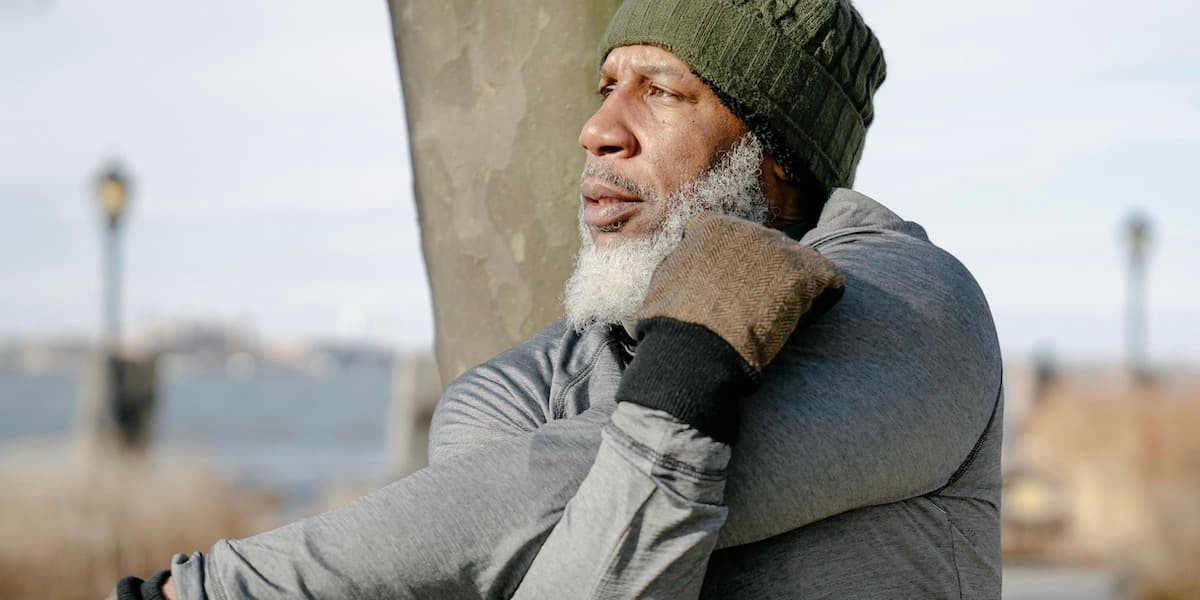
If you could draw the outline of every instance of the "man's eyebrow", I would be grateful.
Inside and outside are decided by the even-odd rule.
[[[636,74],[643,77],[660,76],[667,76],[679,78],[686,77],[691,71],[664,63],[646,63],[633,66],[632,69]],[[606,68],[602,68],[600,73],[601,79],[610,78],[611,71]]]
[[[680,77],[686,76],[690,72],[676,66],[663,63],[650,63],[634,67],[634,71],[644,76],[663,75],[667,76]]]

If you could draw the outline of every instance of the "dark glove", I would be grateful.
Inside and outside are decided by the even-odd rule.
[[[736,429],[736,400],[756,389],[762,369],[774,359],[796,327],[816,317],[841,299],[845,281],[831,261],[780,232],[730,216],[702,212],[690,222],[679,245],[657,268],[638,318],[636,356],[623,376],[617,399],[663,410],[719,441],[732,442]]]
[[[162,586],[170,575],[170,570],[163,570],[145,580],[135,577],[125,577],[118,582],[115,592],[115,599],[120,600],[165,600],[162,590]],[[111,594],[109,598],[114,598]]]

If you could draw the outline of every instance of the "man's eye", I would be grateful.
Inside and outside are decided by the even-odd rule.
[[[656,86],[652,86],[650,89],[650,95],[666,98],[677,98],[678,96],[672,92],[660,87]]]
[[[615,84],[609,84],[599,88],[598,93],[602,99],[605,99],[612,94],[615,90]]]

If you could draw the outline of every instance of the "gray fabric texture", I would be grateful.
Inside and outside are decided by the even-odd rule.
[[[565,598],[697,598],[701,591],[706,565],[727,512],[722,499],[731,447],[705,436],[668,413],[629,402],[620,402],[603,434],[600,449],[590,471],[524,577],[514,600]]]
[[[717,518],[700,516],[687,526],[716,541],[699,596],[706,598],[999,598],[1000,581],[999,539],[1001,386],[1000,354],[988,306],[977,284],[958,261],[929,242],[923,230],[855,191],[835,190],[816,227],[802,238],[838,265],[846,280],[845,296],[827,314],[794,335],[764,372],[760,390],[742,401],[738,443],[730,456],[724,488],[727,516],[716,535]],[[357,598],[506,598],[523,586],[536,598],[537,573],[522,584],[530,565],[549,560],[538,552],[569,503],[597,502],[605,486],[580,487],[597,463],[609,464],[637,444],[609,442],[613,455],[598,458],[603,429],[611,423],[617,385],[633,351],[615,329],[600,325],[578,334],[561,322],[453,382],[440,401],[431,432],[431,466],[340,509],[243,540],[221,541],[205,554],[174,562],[171,570],[186,598],[350,597]],[[643,582],[695,562],[695,551],[669,545],[659,561],[624,562],[604,572],[609,579]],[[645,469],[600,473],[627,490],[647,490]],[[632,521],[611,523],[613,530],[643,531]],[[656,487],[665,473],[649,473]],[[706,541],[684,540],[702,550]],[[571,555],[552,556],[568,565]]]

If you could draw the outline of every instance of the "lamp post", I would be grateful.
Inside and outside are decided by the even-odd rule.
[[[95,193],[103,218],[103,256],[102,307],[103,337],[89,384],[83,390],[84,421],[90,438],[99,444],[92,444],[92,449],[114,449],[127,452],[144,450],[148,441],[156,388],[156,362],[152,352],[149,356],[131,356],[122,345],[121,322],[121,228],[130,203],[130,177],[117,163],[111,163],[99,175],[96,181]]]
[[[1150,377],[1146,361],[1147,332],[1146,277],[1148,247],[1151,240],[1151,227],[1148,217],[1141,213],[1133,213],[1126,222],[1126,240],[1129,252],[1129,266],[1127,288],[1126,341],[1129,370],[1138,384],[1148,384]]]
[[[119,344],[121,324],[121,291],[120,226],[129,201],[130,191],[129,178],[118,164],[113,163],[101,173],[97,183],[96,193],[104,218],[104,260],[102,317],[104,326],[104,335],[106,344],[114,348]]]

